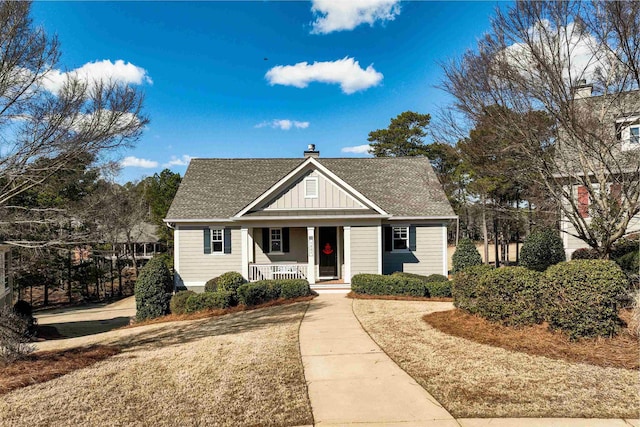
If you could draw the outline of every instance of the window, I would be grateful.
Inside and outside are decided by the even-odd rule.
[[[270,252],[275,252],[277,253],[282,252],[282,228],[270,228]]]
[[[640,125],[634,125],[629,128],[630,137],[629,138],[629,143],[632,144],[640,144]]]
[[[304,186],[305,198],[317,198],[318,196],[318,178],[316,177],[308,177],[304,179]]]
[[[212,253],[223,253],[224,249],[224,230],[220,228],[211,229],[211,241],[212,245],[211,250]]]
[[[408,227],[393,227],[392,230],[393,241],[393,245],[392,250],[405,250],[409,249],[409,234]]]

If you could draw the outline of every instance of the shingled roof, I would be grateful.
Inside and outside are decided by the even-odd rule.
[[[192,159],[167,215],[167,219],[172,221],[204,219],[220,219],[232,217],[260,196],[307,159],[301,158],[282,158],[278,159]],[[408,157],[404,158],[316,158],[318,162],[392,216],[411,217],[451,217],[454,213],[427,158]]]

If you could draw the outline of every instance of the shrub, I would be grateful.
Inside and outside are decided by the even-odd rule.
[[[356,293],[372,295],[398,295],[422,297],[429,296],[424,280],[409,276],[404,274],[385,275],[371,274],[358,274],[353,276],[351,281],[352,289]]]
[[[562,241],[557,232],[551,229],[539,229],[532,232],[525,241],[521,250],[519,259],[520,265],[529,269],[539,271],[544,271],[550,266],[566,260],[566,257]]]
[[[432,274],[428,276],[427,275],[425,281],[428,282],[449,282],[449,278],[446,276],[439,274]]]
[[[9,364],[15,361],[23,358],[34,350],[34,346],[30,342],[31,338],[31,334],[29,330],[29,321],[10,307],[7,306],[0,308],[0,362],[3,364]]]
[[[454,305],[459,308],[467,311],[474,314],[476,311],[477,288],[482,277],[487,273],[492,270],[492,267],[485,265],[478,265],[476,266],[469,267],[453,276],[451,291],[454,301]]]
[[[447,280],[446,282],[442,281],[426,282],[425,285],[427,289],[429,297],[440,297],[438,298],[447,297],[451,297],[452,295],[451,286],[451,282]]]
[[[459,241],[452,258],[453,269],[452,270],[454,274],[461,271],[468,267],[479,265],[483,264],[481,256],[471,239],[465,238]]]
[[[640,242],[637,235],[635,236],[622,238],[616,241],[613,245],[611,251],[611,258],[616,259],[626,255],[630,253],[637,253],[640,249]]]
[[[216,292],[218,289],[218,281],[219,277],[214,277],[206,282],[204,291],[207,292]]]
[[[205,310],[212,310],[229,308],[235,298],[235,294],[233,291],[221,290],[214,292],[206,292],[198,294],[194,293],[187,298],[185,304],[185,313],[192,313]]]
[[[307,296],[311,294],[311,290],[307,281],[302,279],[290,279],[286,280],[279,280],[280,284],[280,297],[287,299]]]
[[[500,322],[509,326],[516,326],[536,324],[542,322],[540,285],[542,274],[534,270],[530,270],[523,267],[505,267],[489,271],[481,277],[476,291],[477,295],[476,313],[491,321]]]
[[[626,272],[630,274],[638,274],[640,267],[640,251],[636,251],[628,253],[616,259],[616,263]]]
[[[170,312],[173,314],[182,314],[186,313],[186,302],[189,297],[197,294],[193,291],[186,290],[188,291],[180,291],[173,295],[170,301]]]
[[[269,280],[260,281],[249,283],[245,283],[238,288],[237,293],[240,304],[243,304],[247,306],[252,306],[261,304],[276,299],[280,296],[280,288],[276,285],[275,281]]]
[[[21,317],[26,322],[28,331],[31,335],[36,333],[37,325],[36,320],[33,316],[33,312],[31,304],[26,301],[22,300],[18,300],[13,306],[13,310],[15,314]]]
[[[549,268],[545,273],[543,282],[543,304],[545,316],[551,327],[565,331],[573,339],[594,336],[611,336],[617,333],[621,322],[618,316],[621,301],[626,297],[627,278],[616,262],[605,260],[575,260],[558,264]]]
[[[439,274],[432,274],[427,276],[413,273],[403,272],[394,272],[393,275],[397,275],[405,277],[410,277],[420,279],[424,282],[438,282],[440,281],[445,282],[450,280],[446,276]]]
[[[237,292],[238,287],[239,287],[246,282],[243,276],[237,272],[232,271],[224,273],[218,277],[217,284],[218,288],[224,289],[230,291]]]
[[[586,259],[599,259],[599,255],[596,250],[595,250],[591,248],[579,248],[573,252],[571,256],[571,260]]]
[[[160,257],[154,257],[141,269],[140,274],[135,284],[134,290],[136,301],[136,318],[139,320],[149,319],[161,316],[168,313],[172,290],[172,282],[171,275],[166,265]]]

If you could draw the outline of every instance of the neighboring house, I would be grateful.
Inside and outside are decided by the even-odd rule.
[[[326,279],[349,284],[353,275],[360,273],[389,273],[401,271],[423,274],[447,274],[447,224],[456,217],[427,158],[321,158],[313,145],[303,158],[243,159],[194,159],[190,163],[165,220],[175,231],[174,267],[176,289],[202,290],[207,281],[227,271],[238,271],[249,281],[277,278],[303,278],[314,284]]]
[[[591,111],[596,111],[604,117],[602,123],[612,142],[610,149],[616,159],[632,159],[628,169],[629,173],[623,179],[639,180],[638,167],[640,160],[640,91],[636,90],[608,96],[592,96],[593,85],[584,84],[575,88],[574,101],[578,107]],[[564,175],[571,187],[570,191],[577,206],[580,218],[584,220],[584,224],[591,224],[592,218],[592,201],[587,187],[575,181],[577,175],[573,174],[573,181],[570,176]],[[566,255],[568,260],[576,249],[588,247],[587,243],[575,236],[576,230],[563,214],[560,221]],[[598,184],[591,184],[599,191],[606,191],[617,198],[618,203],[624,203],[621,184],[614,182],[614,176],[607,184],[607,188],[603,190]],[[636,214],[630,222],[627,228],[627,235],[640,232],[640,214]],[[619,164],[611,170],[625,170]]]
[[[10,270],[11,262],[11,249],[9,245],[0,244],[0,308],[7,306],[11,306],[13,303],[12,286]]]

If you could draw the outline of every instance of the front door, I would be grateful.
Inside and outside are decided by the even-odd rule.
[[[319,237],[318,241],[319,245],[319,277],[337,277],[337,227],[319,227]]]

